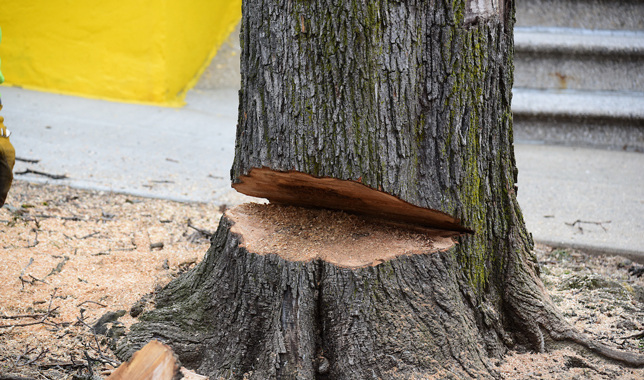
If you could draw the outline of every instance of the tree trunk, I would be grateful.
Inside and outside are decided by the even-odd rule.
[[[543,351],[550,340],[568,340],[620,360],[626,356],[589,342],[565,323],[550,301],[538,277],[538,267],[516,198],[516,168],[513,150],[511,102],[514,6],[510,0],[356,1],[319,0],[301,1],[248,0],[243,3],[240,106],[235,159],[231,173],[234,187],[248,194],[267,197],[274,203],[345,210],[369,218],[364,224],[386,219],[390,230],[423,233],[431,244],[389,256],[390,244],[381,243],[374,258],[355,261],[351,252],[339,256],[312,254],[293,242],[302,234],[316,234],[305,224],[277,229],[265,210],[241,219],[239,209],[223,217],[206,258],[191,272],[168,285],[157,297],[157,309],[143,316],[118,351],[123,358],[155,337],[171,345],[184,365],[215,378],[345,379],[388,378],[498,378],[488,359],[502,356],[509,347]],[[367,239],[345,244],[357,250],[371,240]],[[330,252],[339,246],[327,241],[318,243]],[[644,364],[642,357],[626,355],[632,364]],[[457,244],[437,244],[457,234]],[[270,242],[266,252],[258,242]]]

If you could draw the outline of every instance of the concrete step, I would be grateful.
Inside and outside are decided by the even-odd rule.
[[[542,27],[516,27],[515,32],[515,86],[520,87],[544,89],[565,89],[603,91],[629,91],[644,92],[644,31],[619,31]]]
[[[644,152],[644,92],[615,92],[560,90],[543,90],[520,88],[513,88],[512,108],[514,116],[514,133],[515,141],[521,143],[538,143],[560,145],[583,146],[640,152]]]
[[[516,26],[525,27],[538,26],[561,27],[592,29],[637,30],[644,30],[644,1],[640,0],[522,0],[516,2],[517,8],[516,17],[517,21]]]

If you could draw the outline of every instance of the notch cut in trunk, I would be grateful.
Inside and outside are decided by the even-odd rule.
[[[281,172],[264,167],[251,169],[248,175],[240,176],[238,183],[233,183],[232,187],[238,191],[250,196],[266,198],[272,203],[297,206],[341,210],[380,220],[391,224],[406,225],[429,229],[436,229],[455,232],[455,234],[475,232],[461,225],[460,220],[442,212],[413,205],[387,193],[373,189],[358,182],[327,177],[321,178],[296,171]]]

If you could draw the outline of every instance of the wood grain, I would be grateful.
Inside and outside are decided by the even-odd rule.
[[[177,361],[171,348],[163,344],[156,340],[152,340],[140,350],[135,353],[129,361],[124,363],[115,370],[106,380],[172,380],[179,369]]]

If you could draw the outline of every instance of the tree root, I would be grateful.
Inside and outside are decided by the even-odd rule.
[[[506,310],[516,332],[521,331],[527,339],[532,349],[538,352],[544,352],[547,346],[546,337],[558,342],[568,342],[584,348],[604,358],[616,361],[630,367],[644,367],[644,355],[631,352],[617,350],[595,340],[580,332],[564,319],[561,313],[554,305],[548,295],[543,284],[537,274],[536,265],[529,258],[530,253],[519,248],[526,242],[516,243],[518,236],[514,236],[513,240],[515,244],[510,245],[517,249],[511,254],[506,255],[508,262],[505,275],[505,288],[504,299],[506,303]]]
[[[595,340],[590,338],[571,327],[571,330],[562,335],[557,336],[557,333],[549,331],[550,335],[554,340],[566,342],[571,342],[589,350],[594,353],[602,357],[619,362],[630,367],[640,367],[644,366],[644,355],[637,354],[632,352],[617,350]]]

